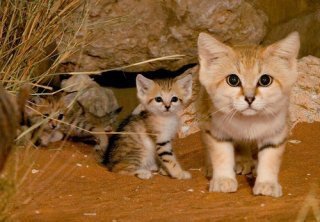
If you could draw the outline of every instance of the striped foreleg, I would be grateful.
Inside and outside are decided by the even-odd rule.
[[[169,174],[171,177],[179,179],[190,179],[192,175],[188,172],[183,170],[177,160],[173,152],[172,148],[171,141],[158,141],[156,144],[157,154],[162,165]]]

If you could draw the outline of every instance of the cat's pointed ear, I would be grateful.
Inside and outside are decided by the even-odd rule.
[[[193,80],[192,75],[188,74],[190,75],[187,75],[183,77],[178,79],[177,82],[178,85],[183,91],[184,100],[186,101],[190,99],[192,95],[192,86]]]
[[[136,79],[137,92],[138,98],[140,98],[144,97],[147,92],[154,86],[154,82],[151,80],[147,78],[140,74],[138,74],[136,78]]]
[[[220,57],[222,57],[229,54],[233,52],[232,48],[226,45],[207,33],[203,32],[199,34],[198,41],[198,52],[200,61],[200,65],[206,65],[211,61]]]
[[[296,59],[298,55],[300,47],[300,40],[299,33],[295,31],[295,32],[290,33],[287,37],[267,47],[266,46],[265,55],[268,56],[275,56],[289,60]]]

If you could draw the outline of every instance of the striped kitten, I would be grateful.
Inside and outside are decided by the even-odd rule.
[[[153,81],[142,76],[138,75],[136,79],[137,89],[137,95],[143,108],[141,112],[130,116],[119,126],[118,131],[122,134],[116,134],[111,137],[109,146],[104,156],[103,164],[107,165],[109,170],[123,174],[135,175],[142,179],[148,179],[152,177],[152,171],[157,171],[159,165],[161,174],[169,174],[172,178],[183,179],[187,179],[191,178],[191,174],[183,170],[177,161],[172,149],[172,140],[176,135],[180,125],[180,119],[178,114],[190,98],[192,93],[192,79],[191,75],[180,78]]]
[[[202,138],[207,149],[213,172],[209,190],[216,192],[235,192],[238,186],[235,174],[235,166],[234,145],[241,149],[247,143],[247,148],[253,145],[257,150],[258,162],[256,171],[257,176],[253,190],[254,195],[264,195],[278,197],[282,195],[282,188],[278,181],[278,176],[282,154],[284,152],[288,130],[287,121],[290,90],[297,78],[297,57],[300,45],[298,32],[294,32],[284,39],[267,47],[253,46],[230,47],[220,42],[208,34],[201,33],[198,40],[198,46],[200,62],[199,79],[204,88],[202,92],[202,97],[198,106],[204,116],[208,114],[210,118],[202,122]]]
[[[39,124],[38,128],[32,132],[33,133],[24,139],[25,143],[31,139],[35,138],[37,139],[36,144],[38,145],[47,146],[49,143],[59,141],[63,139],[64,135],[58,128],[59,122],[63,116],[62,107],[55,97],[49,97],[43,98],[38,96],[34,96],[29,99],[27,109],[26,107],[27,120],[24,124],[23,128],[30,127],[35,124]]]
[[[81,138],[93,137],[97,142],[95,149],[103,154],[105,148],[108,146],[108,135],[102,133],[112,131],[114,125],[117,117],[122,108],[118,107],[117,103],[112,101],[112,106],[107,106],[111,103],[110,100],[116,100],[111,90],[96,87],[77,92],[66,94],[58,98],[51,97],[43,98],[35,97],[32,102],[34,103],[33,108],[38,111],[29,111],[29,118],[32,125],[44,119],[48,119],[46,123],[40,127],[41,131],[39,139],[40,145],[46,146],[51,142],[55,142],[61,140],[66,136]],[[89,132],[102,132],[99,134],[92,134]],[[100,107],[105,105],[108,107]]]

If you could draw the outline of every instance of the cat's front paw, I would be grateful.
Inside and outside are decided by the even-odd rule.
[[[256,182],[254,186],[253,191],[254,195],[263,195],[267,196],[278,197],[282,196],[282,188],[280,184],[276,182]]]
[[[172,176],[173,178],[180,179],[191,179],[192,177],[192,175],[187,171],[181,171],[181,172],[174,176]]]
[[[152,178],[152,176],[153,176],[151,171],[147,170],[138,170],[135,175],[139,178],[142,179],[146,180]]]
[[[236,180],[237,179],[223,177],[221,178],[219,178],[211,179],[209,187],[209,192],[226,192],[224,193],[231,192],[236,192],[237,190],[238,184]]]

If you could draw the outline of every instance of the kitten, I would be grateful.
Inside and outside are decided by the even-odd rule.
[[[163,174],[169,174],[172,178],[183,179],[187,179],[191,178],[191,174],[183,170],[177,161],[172,149],[172,140],[179,129],[180,123],[179,113],[190,98],[192,93],[192,79],[191,75],[173,79],[161,80],[151,80],[146,78],[139,74],[136,79],[137,89],[137,95],[142,107],[139,113],[136,109],[136,114],[131,115],[119,126],[118,131],[123,134],[116,134],[111,137],[109,146],[104,156],[103,164],[107,165],[109,170],[123,174],[135,175],[142,179],[148,179],[152,177],[152,171],[158,171],[158,162],[160,165],[160,172]]]
[[[32,96],[28,101],[26,111],[27,116],[27,120],[23,126],[24,130],[34,125],[38,125],[31,135],[25,136],[24,140],[24,144],[28,142],[32,139],[36,139],[36,145],[46,146],[50,143],[59,141],[64,138],[64,134],[58,129],[59,123],[58,121],[62,120],[63,115],[62,112],[63,108],[56,98],[50,96],[44,98],[37,96]]]
[[[287,121],[290,90],[297,78],[297,57],[300,45],[299,34],[294,32],[282,40],[266,47],[256,46],[247,46],[231,47],[226,45],[207,34],[201,33],[198,40],[198,46],[200,63],[199,78],[200,82],[203,86],[199,107],[203,115],[209,115],[209,119],[203,121],[201,125],[203,142],[208,152],[208,156],[213,168],[213,173],[209,190],[216,192],[235,192],[238,186],[234,169],[235,165],[234,146],[241,144],[254,145],[257,149],[258,162],[256,171],[257,176],[253,190],[254,195],[264,195],[278,197],[282,195],[282,188],[278,181],[278,176],[282,154],[284,152],[288,130]]]
[[[103,153],[108,144],[108,135],[102,132],[107,132],[112,131],[118,115],[122,109],[117,103],[112,91],[98,86],[91,86],[76,92],[71,92],[67,94],[64,94],[58,98],[50,97],[43,98],[35,97],[33,99],[34,108],[38,112],[32,111],[29,112],[29,117],[31,124],[36,124],[44,119],[48,120],[40,127],[41,131],[38,143],[45,146],[52,142],[55,142],[61,140],[66,136],[82,138],[94,137],[97,143],[95,147],[96,151]],[[92,134],[89,132],[101,132],[97,134]]]

